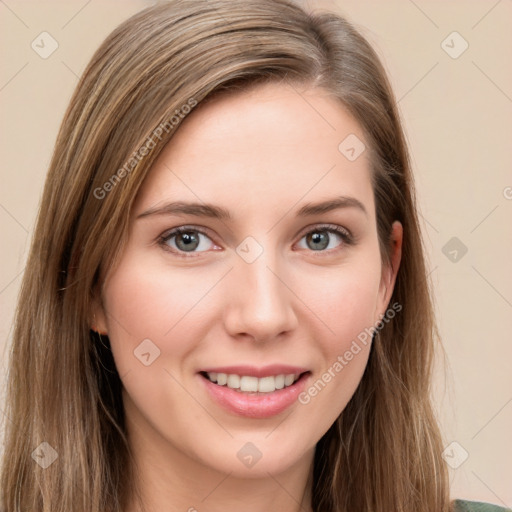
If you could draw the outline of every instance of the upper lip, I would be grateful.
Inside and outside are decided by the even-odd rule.
[[[258,367],[251,365],[224,366],[203,368],[199,371],[201,372],[209,373],[213,372],[217,373],[234,374],[242,376],[252,376],[260,378],[285,374],[283,375],[296,374],[301,374],[309,371],[307,368],[282,364],[274,364],[261,367]]]

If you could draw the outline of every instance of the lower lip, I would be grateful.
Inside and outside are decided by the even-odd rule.
[[[212,398],[221,406],[228,411],[237,415],[256,419],[267,418],[274,416],[284,411],[297,401],[298,396],[303,390],[310,374],[309,372],[304,374],[292,385],[270,393],[257,393],[241,392],[230,388],[226,386],[221,386],[214,383],[202,375],[198,373],[199,378],[203,381],[206,388]]]

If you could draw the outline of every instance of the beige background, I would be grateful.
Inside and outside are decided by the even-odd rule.
[[[481,500],[512,507],[512,336],[512,171],[511,132],[512,124],[512,1],[467,1],[399,0],[384,2],[352,1],[308,2],[312,6],[328,6],[345,14],[372,41],[390,73],[410,143],[416,177],[440,328],[449,364],[446,379],[439,367],[435,384],[436,400],[446,441],[446,459],[450,466],[453,497]],[[2,385],[5,380],[6,357],[12,330],[12,318],[42,189],[58,127],[80,73],[101,41],[119,22],[153,2],[139,0],[119,1],[32,1],[8,0],[0,1],[2,66],[0,71],[1,155],[0,223],[2,240],[0,279],[0,344]],[[43,60],[30,45],[45,30],[59,43],[56,52]],[[456,236],[460,247],[445,245]],[[469,46],[459,57],[451,58],[464,48],[466,41]],[[460,243],[468,248],[463,257]]]

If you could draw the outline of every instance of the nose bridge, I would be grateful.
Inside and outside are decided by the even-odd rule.
[[[296,324],[296,319],[293,309],[292,299],[293,295],[286,285],[286,276],[282,275],[284,266],[280,260],[276,250],[271,248],[269,244],[256,241],[253,237],[249,237],[237,247],[237,252],[231,277],[229,299],[227,306],[226,326],[232,335],[244,333],[250,335],[256,340],[263,340],[271,338],[294,328]]]

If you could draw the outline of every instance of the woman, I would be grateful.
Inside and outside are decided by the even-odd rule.
[[[389,84],[375,52],[347,21],[333,14],[310,15],[288,0],[254,2],[185,0],[148,8],[123,23],[101,45],[83,75],[63,121],[50,168],[20,296],[12,351],[2,485],[2,510],[151,512],[165,510],[261,510],[333,512],[352,511],[461,511],[503,509],[461,501],[450,502],[441,435],[430,402],[430,379],[435,330],[406,145]]]

